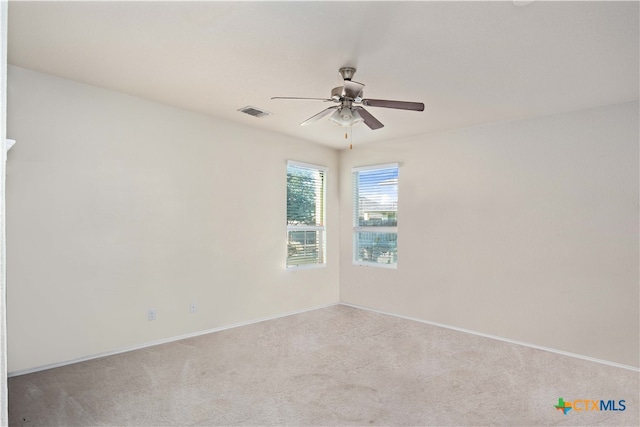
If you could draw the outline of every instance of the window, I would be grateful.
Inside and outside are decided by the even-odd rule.
[[[325,265],[325,184],[326,168],[290,161],[287,166],[287,268],[294,267],[317,265]]]
[[[353,169],[354,219],[354,264],[397,268],[397,213],[398,191],[398,164],[389,164],[376,166],[357,168]]]

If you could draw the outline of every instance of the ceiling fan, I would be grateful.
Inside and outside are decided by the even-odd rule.
[[[363,90],[364,84],[352,81],[352,78],[356,71],[356,68],[346,67],[342,67],[338,71],[344,81],[343,86],[336,87],[331,90],[331,98],[271,97],[271,99],[297,100],[317,100],[327,102],[333,102],[339,104],[327,108],[301,123],[302,126],[311,124],[332,113],[330,120],[339,125],[345,127],[352,126],[359,123],[364,122],[371,130],[381,129],[384,125],[363,107],[380,107],[405,110],[418,111],[424,111],[424,104],[416,102],[396,101],[391,100],[369,99],[363,98]]]

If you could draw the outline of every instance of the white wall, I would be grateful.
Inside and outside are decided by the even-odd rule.
[[[0,161],[0,426],[8,425],[7,371],[6,334],[6,290],[5,225],[5,156]],[[5,152],[6,140],[6,122],[7,102],[6,93],[7,71],[7,42],[8,2],[0,2],[0,124],[0,152]]]
[[[199,331],[337,302],[339,297],[338,260],[338,153],[331,149],[82,84],[10,66],[8,84],[8,136],[19,141],[9,155],[7,167],[7,220],[9,372],[20,371]],[[337,231],[328,235],[328,268],[286,272],[286,159],[322,165],[329,167],[327,198],[328,209],[327,226]],[[150,322],[145,316],[149,307],[157,308],[158,319]],[[198,303],[198,314],[189,314],[189,303]]]
[[[364,146],[341,152],[341,248],[341,301],[349,303],[637,367],[639,362],[638,174],[638,102],[632,102],[578,112],[485,126],[399,141]],[[400,161],[398,270],[352,266],[351,167]]]
[[[341,153],[309,143],[15,67],[9,67],[8,136],[19,141],[9,154],[7,188],[9,372],[17,372],[217,327],[341,301],[638,367],[638,210],[638,102],[627,103],[578,112],[473,128],[393,142],[362,146]],[[351,167],[400,161],[399,266],[397,271],[351,265]],[[285,175],[287,158],[328,166],[328,268],[296,271],[285,271]],[[158,309],[157,321],[146,321],[148,307]],[[188,303],[198,302],[198,314],[189,314]]]

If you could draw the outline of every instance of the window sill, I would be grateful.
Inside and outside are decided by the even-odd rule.
[[[306,270],[313,269],[326,268],[326,263],[322,263],[324,264],[307,264],[296,266],[297,265],[291,266],[286,266],[286,271]]]
[[[396,270],[397,268],[397,263],[393,264],[372,263],[369,262],[355,261],[354,260],[353,265],[367,267],[375,267],[379,268],[392,269]]]

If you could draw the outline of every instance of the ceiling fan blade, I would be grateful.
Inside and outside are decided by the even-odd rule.
[[[362,118],[364,122],[370,129],[375,130],[384,127],[384,125],[366,110],[362,107],[356,107],[356,109]]]
[[[332,106],[318,113],[301,123],[300,124],[301,126],[305,126],[313,123],[326,116],[332,112],[334,110],[340,108],[340,106]]]
[[[396,101],[390,100],[368,99],[362,99],[362,105],[377,107],[391,108],[396,109],[408,110],[417,111],[424,111],[424,104],[416,102]]]
[[[360,83],[348,80],[344,80],[344,86],[342,92],[342,96],[353,99],[357,98],[360,93],[365,85]]]
[[[321,98],[314,98],[296,97],[273,97],[270,99],[275,100],[318,100],[327,102],[328,101],[333,101],[333,99]]]

